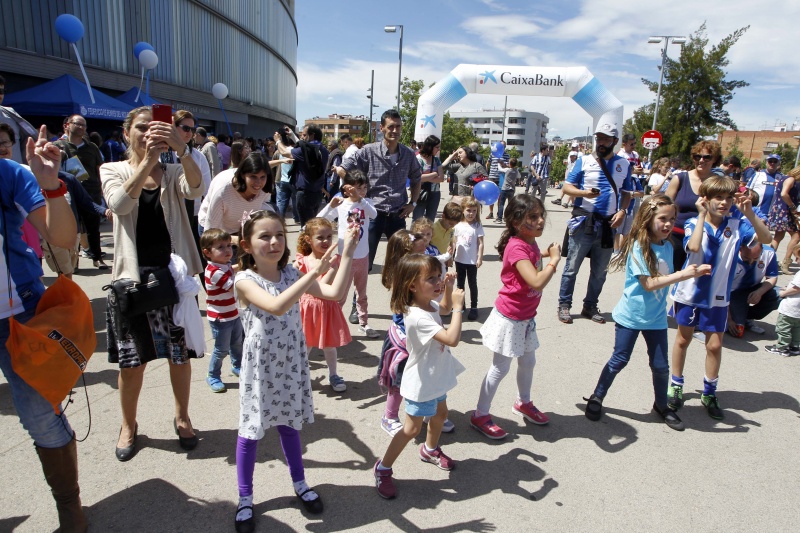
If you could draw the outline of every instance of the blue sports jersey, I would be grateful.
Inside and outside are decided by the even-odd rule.
[[[595,188],[600,189],[600,195],[595,198],[577,197],[574,201],[574,206],[582,208],[589,212],[596,212],[604,216],[611,216],[619,209],[620,201],[594,156],[590,154],[579,157],[565,181],[582,190],[588,190]],[[631,191],[634,187],[631,178],[631,168],[629,163],[625,158],[615,155],[610,160],[604,160],[606,168],[617,186],[617,190]]]
[[[712,268],[711,275],[681,281],[674,286],[672,293],[673,301],[692,306],[703,308],[724,307],[728,305],[738,252],[742,243],[750,243],[755,235],[755,230],[748,220],[729,216],[724,218],[715,233],[710,223],[706,222],[700,252],[688,252],[684,268],[688,265],[710,264]],[[685,250],[698,220],[694,217],[687,221],[684,228],[685,234],[683,244]]]
[[[780,191],[776,191],[775,185],[779,180],[781,174],[777,171],[775,175],[771,175],[764,171],[758,171],[748,182],[747,187],[756,191],[760,196],[760,200],[758,205],[754,206],[754,210],[759,216],[759,218],[765,219],[768,217],[770,209],[776,195],[780,195]]]
[[[10,160],[0,159],[0,201],[2,212],[0,219],[0,300],[0,318],[5,318],[26,310],[34,309],[44,291],[44,287],[39,279],[43,274],[39,260],[34,253],[22,239],[21,226],[27,214],[45,206],[45,200],[36,179],[31,172],[24,167]],[[12,302],[9,309],[9,297]]]
[[[770,246],[764,245],[759,258],[751,264],[742,260],[740,255],[737,253],[737,262],[731,290],[753,287],[761,283],[765,277],[779,277],[779,272],[777,258],[774,249]]]

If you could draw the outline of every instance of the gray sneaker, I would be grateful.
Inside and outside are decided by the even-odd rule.
[[[333,390],[336,392],[342,392],[346,391],[347,387],[344,380],[341,376],[337,375],[333,375],[329,377],[329,381]]]

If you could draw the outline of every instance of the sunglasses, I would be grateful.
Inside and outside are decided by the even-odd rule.
[[[773,164],[778,163],[779,161],[778,159],[772,158],[773,159],[768,159],[767,162]]]
[[[181,129],[185,132],[188,133],[190,132],[194,133],[195,132],[197,128],[193,126],[181,125],[176,126]]]
[[[708,161],[712,160],[713,156],[714,155],[708,154],[693,154],[691,158],[695,161],[699,161],[701,160]]]

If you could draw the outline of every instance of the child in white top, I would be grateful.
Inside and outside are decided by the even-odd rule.
[[[481,223],[479,213],[480,205],[474,197],[463,197],[461,204],[463,212],[462,221],[454,227],[454,239],[455,251],[454,255],[457,277],[457,287],[463,291],[465,276],[469,284],[470,294],[470,310],[468,316],[468,320],[475,320],[478,316],[477,305],[478,301],[477,270],[482,266],[484,247],[484,230]]]
[[[355,291],[354,295],[360,331],[371,339],[380,336],[368,323],[367,283],[369,271],[369,245],[366,236],[371,220],[377,216],[377,212],[370,199],[366,198],[368,187],[368,179],[360,170],[351,170],[342,179],[341,196],[334,196],[328,204],[321,210],[317,216],[332,221],[338,218],[338,229],[340,253],[345,233],[350,227],[359,226],[359,243],[355,251],[350,277],[347,284],[348,289],[344,297],[339,303],[342,308],[347,304],[350,284],[355,282]]]
[[[288,263],[289,250],[286,244],[286,228],[282,217],[272,211],[258,211],[249,215],[241,230],[239,269],[235,282],[236,295],[240,305],[245,335],[243,358],[240,377],[240,412],[236,454],[236,465],[240,497],[235,518],[236,531],[253,531],[253,479],[258,442],[269,428],[276,426],[289,468],[296,495],[309,513],[320,513],[324,509],[320,497],[305,481],[299,432],[303,424],[315,421],[309,367],[297,300],[306,292],[318,297],[336,301],[341,298],[357,239],[355,231],[347,235],[339,270],[331,285],[318,283],[318,278],[330,268],[335,247],[331,246],[315,265],[303,276]]]
[[[791,282],[779,292],[779,296],[783,299],[779,305],[779,312],[776,324],[777,344],[766,346],[765,350],[769,352],[784,356],[800,355],[800,272],[797,272]]]
[[[392,465],[408,443],[420,433],[424,416],[430,416],[426,440],[419,448],[419,458],[444,470],[451,470],[455,463],[443,453],[438,443],[443,423],[447,417],[446,393],[457,384],[457,376],[465,369],[451,354],[450,347],[455,347],[460,341],[464,295],[463,290],[452,291],[453,281],[451,276],[443,289],[452,293],[453,314],[449,328],[445,329],[439,316],[441,309],[435,300],[442,291],[440,262],[432,256],[411,253],[400,260],[394,271],[391,298],[392,312],[404,314],[408,355],[400,390],[406,404],[406,421],[401,431],[396,433],[382,459],[376,462],[373,470],[377,491],[382,498],[394,498],[396,491],[392,477]]]

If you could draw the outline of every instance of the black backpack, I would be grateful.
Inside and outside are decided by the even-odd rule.
[[[319,145],[300,140],[298,146],[302,153],[307,167],[306,180],[310,183],[316,186],[319,181],[324,178],[325,170],[322,160],[322,153]],[[299,171],[299,161],[295,160],[288,173],[290,183],[294,185],[296,181],[297,174]]]

